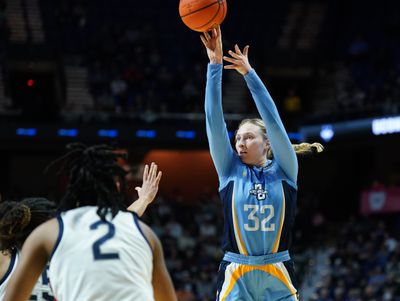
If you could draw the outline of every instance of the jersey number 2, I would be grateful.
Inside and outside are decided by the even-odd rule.
[[[95,241],[92,247],[94,258],[96,260],[104,260],[119,259],[119,254],[117,253],[102,253],[100,248],[102,244],[103,244],[114,237],[115,233],[115,227],[112,223],[103,221],[98,221],[94,223],[90,226],[91,231],[92,230],[96,230],[100,225],[104,225],[108,226],[108,232],[104,235]]]

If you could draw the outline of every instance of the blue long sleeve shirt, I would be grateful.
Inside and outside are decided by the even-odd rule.
[[[268,138],[275,158],[262,167],[250,166],[242,163],[236,152],[232,148],[224,119],[222,105],[222,64],[208,64],[205,105],[207,138],[209,142],[210,152],[219,177],[219,189],[224,209],[225,220],[223,246],[224,250],[250,255],[260,255],[272,253],[287,249],[290,244],[290,232],[294,219],[296,203],[298,163],[297,158],[274,103],[266,88],[253,69],[244,76],[248,87],[251,92],[259,113],[265,124]]]

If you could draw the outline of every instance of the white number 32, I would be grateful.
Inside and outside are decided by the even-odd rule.
[[[261,231],[275,231],[275,223],[271,223],[268,227],[267,224],[274,216],[274,207],[271,205],[261,205],[245,204],[244,206],[244,210],[245,212],[250,211],[249,215],[248,216],[248,220],[252,222],[251,224],[244,224],[244,229],[247,231],[257,231],[261,229]],[[261,215],[266,213],[267,210],[267,213],[266,217],[261,220],[261,224],[259,218],[256,214],[258,211]]]

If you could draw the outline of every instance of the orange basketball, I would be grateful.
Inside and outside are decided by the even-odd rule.
[[[190,29],[200,32],[204,32],[214,28],[222,23],[225,18],[227,10],[227,5],[226,0],[180,0],[179,9],[179,13],[182,20]]]

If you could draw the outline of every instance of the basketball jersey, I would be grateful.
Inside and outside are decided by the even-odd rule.
[[[50,261],[49,276],[55,299],[65,301],[76,301],[80,300],[91,301],[131,301],[135,300],[154,301],[152,283],[153,259],[152,250],[149,243],[141,231],[136,214],[129,212],[119,212],[113,219],[108,215],[106,221],[102,221],[96,212],[98,207],[87,206],[65,212],[58,216],[59,228],[59,236]]]
[[[290,235],[294,220],[297,194],[297,177],[298,167],[297,158],[274,103],[268,91],[254,70],[250,70],[244,77],[260,114],[264,122],[270,146],[275,157],[263,167],[258,167],[244,164],[232,148],[225,122],[222,107],[222,64],[208,64],[205,104],[206,127],[211,156],[217,171],[219,179],[219,189],[224,211],[224,225],[223,250],[239,254],[254,256],[270,254],[286,250],[290,247]]]
[[[36,284],[29,299],[31,301],[52,301],[54,300],[53,293],[52,293],[49,281],[48,274],[49,266],[47,265],[45,270],[43,271]]]
[[[12,274],[15,270],[18,262],[18,256],[17,252],[14,252],[14,254],[12,254],[8,269],[7,270],[5,274],[0,281],[0,301],[2,301],[4,298],[7,286]]]
[[[49,285],[49,281],[47,277],[47,272],[48,266],[38,280],[33,290],[29,300],[36,301],[53,301],[54,299],[51,292],[51,289]],[[5,295],[7,285],[9,281],[17,266],[19,259],[19,255],[16,251],[12,256],[10,262],[8,270],[0,281],[0,301],[2,301]]]
[[[226,179],[226,185],[220,192],[225,217],[224,222],[223,250],[246,255],[251,255],[255,256],[279,252],[288,249],[290,245],[291,236],[291,230],[294,221],[296,206],[296,196],[297,192],[275,161],[269,161],[266,167],[262,168],[254,167],[250,167],[244,164],[238,159],[236,165],[232,172],[231,176]]]

